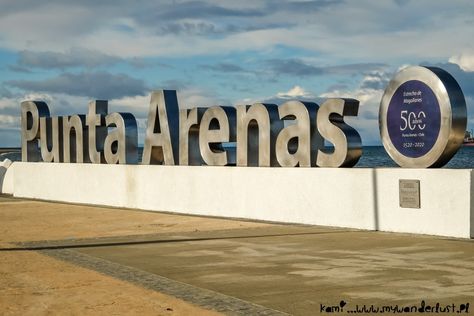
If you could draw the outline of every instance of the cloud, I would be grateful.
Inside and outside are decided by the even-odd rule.
[[[237,100],[232,104],[246,104],[263,103],[280,105],[290,100],[295,100],[311,102],[319,103],[322,99],[318,97],[312,92],[307,90],[299,85],[295,85],[287,91],[281,91],[269,96],[245,98]]]
[[[142,96],[125,97],[118,99],[109,100],[109,107],[112,111],[129,112],[133,114],[136,117],[138,125],[138,144],[144,144],[145,133],[147,122],[151,90],[149,94]],[[201,88],[182,85],[181,84],[179,90],[177,90],[178,104],[180,109],[199,107],[208,107],[216,105],[232,105],[229,101],[225,99],[216,97],[215,95]]]
[[[8,89],[2,85],[0,85],[0,98],[11,98],[13,97],[13,93]]]
[[[285,1],[276,2],[272,1],[267,2],[268,8],[270,10],[280,12],[298,12],[308,14],[318,12],[328,7],[337,6],[345,2],[341,0],[314,0],[312,1],[289,1],[283,2]]]
[[[460,53],[462,54],[455,55],[449,58],[449,62],[452,63],[459,65],[460,68],[464,71],[469,72],[473,72],[474,70],[474,53]]]
[[[411,0],[394,0],[395,3],[400,6],[404,6],[408,4],[410,1]]]
[[[65,52],[57,52],[43,51],[39,52],[28,50],[19,51],[19,56],[17,64],[21,67],[26,68],[30,67],[46,69],[57,68],[62,69],[72,67],[84,67],[91,68],[99,66],[105,66],[114,64],[120,61],[120,58],[87,49],[74,47]]]
[[[313,95],[300,86],[296,85],[288,91],[286,92],[278,92],[277,95],[278,98],[287,99],[309,98],[313,96]]]
[[[13,64],[15,65],[10,65],[9,64],[8,69],[14,72],[21,73],[30,73],[34,72],[32,71],[26,67],[18,65],[19,64]]]
[[[431,64],[431,66],[442,68],[453,76],[460,86],[465,96],[468,97],[474,98],[474,72],[466,71],[461,68],[458,64],[448,63],[438,63],[434,64]],[[468,108],[470,106],[474,106],[474,104],[468,104]],[[422,64],[427,64],[426,62]],[[427,65],[430,66],[430,64]]]
[[[173,34],[171,35],[206,36],[219,35],[223,36],[235,33],[248,32],[262,30],[269,30],[274,29],[289,28],[295,25],[294,23],[285,22],[275,23],[263,23],[256,25],[251,25],[229,24],[219,25],[214,23],[210,23],[206,21],[182,21],[178,22],[172,22],[164,24],[157,29],[157,34],[162,35],[166,35]]]
[[[231,63],[217,63],[219,64],[211,65],[204,65],[201,67],[214,71],[228,73],[239,73],[248,72],[248,71],[238,65]]]
[[[333,66],[327,66],[321,67],[310,64],[300,59],[291,58],[293,59],[275,59],[267,60],[266,63],[274,73],[283,75],[306,76],[315,76],[328,75],[345,74],[343,75],[366,73],[371,71],[384,69],[388,65],[380,63],[365,63],[349,64]]]
[[[157,11],[150,11],[146,18],[138,19],[146,23],[159,20],[177,20],[199,18],[197,19],[220,17],[218,18],[235,17],[255,17],[264,16],[266,12],[262,9],[246,8],[234,8],[217,5],[203,1],[188,1],[190,2],[174,3],[156,6]]]
[[[392,75],[391,73],[382,72],[378,71],[374,71],[364,76],[364,77],[360,85],[360,89],[365,90],[369,89],[376,90],[384,90],[388,84]]]
[[[143,80],[136,79],[124,74],[113,74],[106,72],[83,72],[78,74],[68,73],[64,73],[52,78],[39,81],[21,80],[6,81],[7,85],[27,91],[53,93],[62,93],[77,96],[83,96],[98,99],[114,99],[129,96],[141,95],[145,94],[148,90]]]
[[[359,111],[357,117],[346,117],[345,121],[357,130],[361,136],[364,145],[380,145],[381,141],[380,138],[378,122],[379,107],[382,96],[387,84],[392,76],[392,72],[374,71],[364,76],[359,83],[357,88],[353,89],[345,89],[341,86],[342,90],[336,89],[328,91],[319,96],[323,98],[353,98],[359,100]]]
[[[300,76],[304,76],[321,75],[325,73],[320,67],[316,67],[305,63],[298,59],[271,59],[266,62],[272,71],[278,74],[291,75]]]
[[[199,21],[197,22],[180,22],[168,23],[160,27],[159,34],[172,34],[179,35],[177,34],[196,35],[206,35],[214,33],[220,33],[217,29],[215,24],[204,22]]]
[[[464,39],[474,36],[474,28],[469,24],[471,3],[465,0],[458,1],[455,7],[446,2],[414,1],[404,7],[388,1],[374,5],[372,1],[362,0],[357,2],[320,0],[316,1],[288,1],[244,0],[233,3],[212,0],[204,1],[105,1],[93,2],[89,0],[69,2],[56,0],[44,1],[23,0],[19,1],[1,1],[0,26],[2,33],[0,44],[3,48],[62,52],[69,47],[86,47],[112,56],[193,55],[207,53],[211,51],[223,53],[238,50],[263,50],[280,46],[300,48],[319,55],[350,59],[346,62],[361,60],[381,60],[391,58],[448,58],[469,47],[469,42]],[[357,21],[344,24],[340,21]],[[434,42],[433,38],[444,38]]]

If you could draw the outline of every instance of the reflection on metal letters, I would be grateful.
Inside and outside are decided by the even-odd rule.
[[[107,135],[107,128],[105,125],[105,117],[108,113],[108,102],[104,100],[98,100],[89,102],[89,111],[86,117],[86,124],[88,128],[88,137],[89,135],[88,144],[89,158],[92,163],[99,164],[105,162],[105,157],[103,152],[104,146],[104,142]]]
[[[183,109],[179,111],[179,124],[180,128],[179,145],[179,165],[200,165],[205,164],[200,155],[199,142],[199,122],[201,121],[202,117],[206,110],[205,108],[195,108],[191,109]]]
[[[237,166],[259,166],[263,167],[278,166],[278,163],[275,152],[275,146],[277,135],[283,127],[283,122],[279,120],[278,107],[273,104],[266,104],[258,103],[251,106],[247,105],[237,105]]]
[[[62,122],[63,120],[63,161],[67,163],[71,162],[82,163],[84,162],[85,153],[84,152],[84,134],[88,135],[87,134],[87,130],[84,129],[85,117],[84,115],[74,115],[70,116],[64,116]]]
[[[289,101],[280,106],[260,103],[230,107],[219,106],[178,110],[176,91],[166,90],[152,93],[143,157],[143,164],[162,163],[166,164],[223,166],[228,165],[251,166],[298,166],[302,167],[319,166],[352,166],[360,156],[360,136],[342,120],[344,115],[357,115],[358,101],[341,99],[326,101],[320,110],[317,104],[309,102]],[[22,153],[24,161],[29,161],[124,164],[138,163],[137,144],[137,122],[131,113],[108,113],[108,101],[97,100],[89,103],[87,115],[75,115],[50,118],[48,106],[42,102],[26,101],[22,103]],[[329,153],[324,150],[323,136],[335,145],[335,152]]]
[[[59,162],[63,161],[63,152],[62,147],[63,143],[62,124],[62,117],[55,117],[51,118],[47,117],[40,117],[40,139],[41,157],[44,162]]]
[[[46,103],[39,101],[25,101],[21,103],[21,130],[22,152],[22,161],[40,161],[41,159],[38,143],[38,139],[40,136],[40,117],[49,117],[49,110]]]
[[[235,127],[236,119],[235,108],[227,107],[214,106],[207,109],[202,118],[199,131],[199,146],[202,158],[207,165],[224,166],[235,161],[235,157],[230,156],[236,153],[230,153],[222,147],[222,143],[231,142],[235,141]]]
[[[297,166],[304,167],[310,167],[314,164],[316,159],[317,147],[311,145],[312,140],[317,142],[319,138],[315,124],[316,122],[316,115],[318,108],[317,104],[309,102],[293,101],[289,101],[278,107],[280,120],[293,120],[294,124],[284,127],[278,135],[276,142],[276,156],[279,164],[283,167],[293,167]]]
[[[175,165],[175,159],[178,159],[179,124],[178,105],[176,91],[172,90],[162,90],[153,92],[151,96],[147,127],[142,162],[142,164],[158,164]]]
[[[109,164],[135,164],[138,162],[137,143],[137,124],[133,115],[129,113],[112,113],[106,116],[106,125],[109,129],[112,126],[113,130],[109,132],[105,140],[104,147],[105,160]]]
[[[358,161],[362,154],[362,145],[360,136],[357,131],[344,122],[344,116],[357,116],[358,113],[359,101],[354,99],[346,99],[336,98],[327,100],[320,106],[317,118],[317,123],[319,134],[334,145],[334,152],[329,152],[326,150],[318,150],[317,165],[321,167],[353,167]]]

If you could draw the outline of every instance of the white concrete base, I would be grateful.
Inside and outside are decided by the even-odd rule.
[[[0,162],[0,193],[9,194],[13,194],[13,172],[14,174],[13,169],[14,168],[12,162],[8,159],[6,159]]]
[[[471,195],[472,189],[472,170],[434,169],[375,169],[283,168],[208,167],[125,165],[60,164],[50,163],[20,163],[14,163],[14,196],[78,203],[93,204],[161,211],[285,222],[436,235],[469,238],[474,236],[473,205]],[[421,188],[421,209],[407,209],[399,207],[399,179],[419,179]]]

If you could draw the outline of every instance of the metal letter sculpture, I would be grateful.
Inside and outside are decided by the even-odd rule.
[[[46,103],[38,101],[25,101],[21,103],[21,129],[22,151],[22,161],[40,161],[41,159],[40,152],[38,146],[38,137],[40,137],[40,117],[49,117],[49,110]]]
[[[109,164],[136,164],[138,161],[137,142],[137,125],[135,117],[129,113],[112,113],[106,116],[106,123],[107,127],[115,127],[113,131],[109,132],[105,140],[104,147],[105,160]]]
[[[44,162],[59,162],[63,161],[63,135],[62,131],[63,117],[40,117],[40,141],[41,157]]]
[[[89,158],[92,163],[99,164],[105,162],[104,149],[104,145],[105,139],[107,135],[107,128],[105,122],[105,117],[108,112],[108,102],[104,100],[98,100],[89,102],[89,111],[86,117],[86,124],[88,127],[88,134],[89,138],[88,143]]]
[[[121,163],[121,164],[134,163],[138,162],[137,143],[137,124],[133,115],[129,113],[110,113],[103,121],[103,115],[107,113],[107,101],[97,101],[89,103],[89,115],[77,115],[58,117],[49,117],[49,110],[46,102],[26,101],[21,104],[22,113],[21,117],[22,133],[22,161],[69,162],[81,163],[86,162],[101,163],[101,157],[104,156],[104,161],[110,164]],[[114,128],[105,138],[108,128]],[[40,140],[41,151],[38,147],[38,139]],[[90,156],[88,150],[92,148]],[[105,147],[104,153],[100,152]]]
[[[157,92],[153,92],[151,96],[147,127],[142,162],[142,164],[158,164],[175,165],[175,159],[178,159],[179,124],[178,105],[176,91],[172,90],[162,90]]]
[[[466,105],[462,91],[455,79],[448,73],[440,68],[415,66],[407,68],[399,72],[391,81],[386,89],[381,102],[379,116],[379,124],[382,141],[386,151],[396,163],[403,167],[419,168],[436,167],[441,167],[449,161],[462,144],[467,122]]]
[[[235,153],[230,153],[222,147],[222,143],[235,141],[236,134],[235,127],[236,119],[235,108],[227,107],[214,106],[207,109],[202,118],[199,131],[199,146],[202,158],[207,165],[223,166],[235,163]]]
[[[330,142],[334,145],[334,151],[330,152],[322,149],[318,149],[317,164],[320,167],[352,167],[357,163],[362,153],[362,145],[360,136],[357,131],[344,122],[344,116],[357,116],[358,113],[359,101],[354,99],[339,99],[329,99],[320,106],[317,117],[317,127],[322,137]]]
[[[278,134],[283,127],[283,121],[279,120],[278,106],[271,104],[266,104],[258,103],[251,106],[247,105],[237,105],[237,166],[258,166],[263,167],[278,166],[275,150],[276,140]]]
[[[199,131],[200,127],[199,125],[206,110],[205,108],[195,108],[191,109],[183,109],[179,111],[179,133],[179,165],[203,165],[204,162],[200,154],[199,143]]]
[[[87,131],[85,128],[85,115],[73,115],[71,116],[66,116],[62,117],[63,125],[63,161],[67,163],[71,162],[82,163],[86,157],[88,162],[88,152],[85,152],[84,139],[85,137],[87,140]]]
[[[276,142],[276,156],[279,164],[283,167],[293,167],[297,166],[304,167],[310,167],[315,165],[316,161],[317,148],[321,147],[323,143],[317,131],[316,124],[316,115],[318,108],[317,104],[308,102],[293,101],[289,101],[278,107],[280,120],[292,120],[294,124],[284,127],[278,135]]]

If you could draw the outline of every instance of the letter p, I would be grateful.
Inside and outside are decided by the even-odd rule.
[[[40,117],[49,117],[49,110],[46,103],[37,101],[25,101],[21,103],[21,132],[22,154],[22,161],[26,162],[29,161],[40,161],[41,159],[38,143],[38,139],[40,136],[40,130],[39,125]]]

